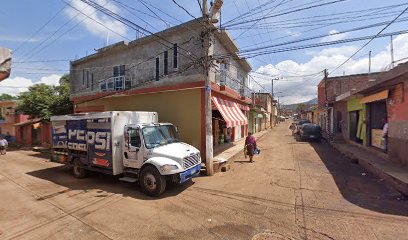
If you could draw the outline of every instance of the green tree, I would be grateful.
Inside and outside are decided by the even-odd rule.
[[[51,106],[52,111],[52,115],[60,115],[71,114],[73,111],[73,106],[70,100],[70,86],[69,75],[65,75],[61,77],[60,81],[60,85],[55,87],[54,89],[55,93],[55,97],[54,101]]]
[[[7,94],[4,93],[0,95],[0,101],[6,101],[13,100],[17,100],[17,97]]]
[[[71,103],[69,100],[69,78],[66,74],[60,80],[60,85],[55,87],[43,84],[37,84],[30,87],[27,92],[23,92],[19,97],[20,102],[17,110],[34,118],[42,118],[45,120],[49,120],[51,116],[56,115],[71,114],[73,108]]]
[[[296,111],[299,113],[305,110],[305,104],[303,103],[299,103],[298,105],[297,103]]]

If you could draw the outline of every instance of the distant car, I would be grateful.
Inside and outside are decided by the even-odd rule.
[[[320,126],[316,124],[310,123],[305,123],[305,125],[304,123],[300,129],[299,134],[299,136],[301,141],[309,140],[313,140],[319,142],[321,141],[322,137],[322,130]]]

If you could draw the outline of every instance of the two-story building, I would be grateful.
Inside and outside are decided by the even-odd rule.
[[[252,93],[252,104],[251,113],[249,117],[249,131],[254,132],[252,133],[258,132],[264,130],[273,126],[273,119],[274,119],[272,95],[269,93],[262,93]]]
[[[136,111],[153,111],[158,112],[160,122],[172,122],[179,130],[181,140],[194,146],[200,150],[204,161],[206,147],[214,146],[206,146],[205,109],[205,91],[211,89],[205,87],[205,80],[206,76],[203,65],[206,58],[204,48],[206,39],[204,29],[200,18],[130,42],[121,42],[99,49],[93,54],[71,62],[70,70],[71,88],[71,99],[76,113],[85,112],[123,110]],[[247,76],[251,68],[247,61],[237,56],[238,48],[226,31],[214,28],[211,35],[208,57],[213,60],[208,63],[210,68],[208,77],[211,81],[213,132],[214,144],[237,140],[245,136],[248,126],[247,116],[251,102]]]

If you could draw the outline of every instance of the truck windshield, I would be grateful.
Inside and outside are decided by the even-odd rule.
[[[179,142],[179,138],[177,132],[174,127],[173,125],[159,125],[157,126],[148,126],[143,128],[142,131],[145,142],[146,148],[150,149],[153,148],[163,145],[176,142]]]

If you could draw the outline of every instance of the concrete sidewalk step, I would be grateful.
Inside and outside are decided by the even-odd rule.
[[[408,168],[399,165],[382,158],[377,154],[372,153],[366,150],[356,146],[346,143],[342,144],[336,143],[332,143],[333,147],[343,154],[352,159],[357,159],[359,164],[366,169],[372,173],[385,180],[389,184],[402,193],[408,196]]]

